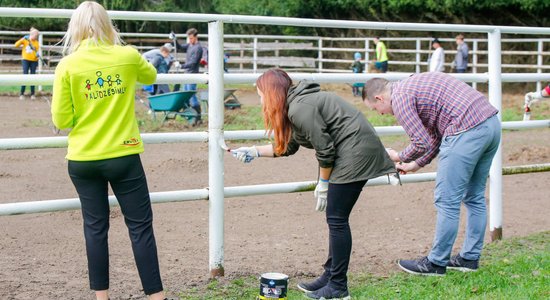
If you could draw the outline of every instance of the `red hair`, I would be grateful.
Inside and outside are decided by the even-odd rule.
[[[292,134],[291,125],[288,115],[288,106],[286,102],[289,88],[292,86],[292,81],[288,74],[280,69],[274,68],[268,70],[259,77],[256,82],[257,88],[264,94],[262,111],[263,109],[264,124],[269,134],[274,133],[275,141],[274,153],[278,156],[286,152]]]

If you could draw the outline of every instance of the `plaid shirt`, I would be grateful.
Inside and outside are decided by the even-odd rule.
[[[420,167],[430,163],[433,158],[438,154],[442,138],[446,136],[456,135],[473,128],[499,112],[491,105],[483,94],[475,90],[465,83],[449,75],[439,72],[415,74],[404,80],[391,84],[391,103],[393,111],[398,123],[402,126],[410,138],[411,142],[399,155],[401,161],[407,162],[415,160]]]

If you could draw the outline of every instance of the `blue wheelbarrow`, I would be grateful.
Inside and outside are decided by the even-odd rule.
[[[163,116],[161,121],[163,124],[166,119],[172,119],[179,115],[186,120],[191,125],[195,124],[199,115],[197,111],[192,108],[189,104],[190,99],[197,91],[177,91],[158,95],[148,96],[148,104],[146,104],[142,101],[151,111],[153,120],[156,120],[156,115],[159,111]]]

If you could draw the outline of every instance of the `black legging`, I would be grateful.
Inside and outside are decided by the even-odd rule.
[[[322,276],[329,278],[329,285],[337,289],[342,289],[347,288],[347,272],[350,259],[352,244],[352,237],[349,222],[349,216],[366,182],[365,180],[344,184],[329,184],[326,214],[327,223],[329,227],[329,251],[328,258],[324,266],[325,272]]]
[[[159,269],[156,244],[152,225],[153,217],[146,179],[139,155],[138,154],[116,158],[94,161],[69,161],[68,170],[72,181],[79,195],[81,201],[87,254],[90,286],[91,290],[105,290],[109,288],[109,265],[108,236],[110,207],[108,201],[108,186],[109,182],[120,205],[128,229],[134,255],[144,292],[148,295],[156,293],[163,290]]]

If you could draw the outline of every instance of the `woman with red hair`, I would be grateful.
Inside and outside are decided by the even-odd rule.
[[[314,194],[317,201],[316,210],[321,211],[326,210],[326,218],[329,229],[329,251],[323,274],[312,282],[298,284],[298,288],[306,293],[310,299],[350,299],[347,284],[347,272],[351,251],[352,241],[349,223],[349,216],[367,180],[384,175],[396,172],[394,164],[390,159],[373,127],[358,110],[335,94],[321,91],[318,84],[306,81],[301,81],[294,85],[287,73],[279,69],[270,69],[260,76],[256,82],[258,93],[261,98],[265,128],[274,135],[275,144],[239,148],[233,151],[233,155],[243,162],[247,163],[258,157],[273,157],[288,156],[297,152],[300,146],[315,150],[319,166],[319,179]]]

